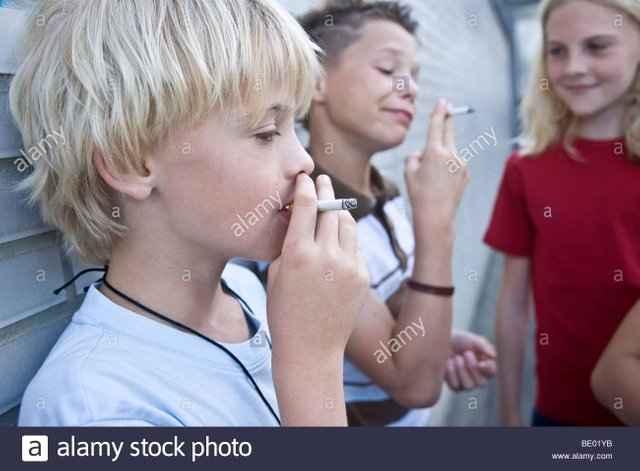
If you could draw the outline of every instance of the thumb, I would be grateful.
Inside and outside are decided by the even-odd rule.
[[[485,358],[495,359],[497,355],[495,348],[486,338],[481,336],[476,336],[473,341],[473,350],[480,355]]]

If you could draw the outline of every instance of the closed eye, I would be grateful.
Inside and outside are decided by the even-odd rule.
[[[386,75],[391,75],[393,74],[393,70],[383,68],[379,68],[378,66],[377,70],[383,74]]]

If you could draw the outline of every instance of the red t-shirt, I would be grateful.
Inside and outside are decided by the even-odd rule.
[[[513,154],[508,161],[485,242],[497,250],[511,255],[530,257],[537,322],[536,344],[538,385],[536,406],[542,415],[557,421],[578,425],[619,425],[619,421],[596,401],[590,387],[590,376],[599,357],[622,319],[640,297],[640,164],[628,161],[623,139],[611,141],[590,141],[579,139],[574,144],[585,162],[577,162],[559,145],[554,145],[539,156],[523,158]]]

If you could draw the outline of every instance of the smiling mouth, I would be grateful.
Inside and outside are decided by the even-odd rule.
[[[595,84],[592,84],[588,85],[565,85],[565,87],[564,88],[571,92],[583,92],[591,90],[597,87],[597,85]]]

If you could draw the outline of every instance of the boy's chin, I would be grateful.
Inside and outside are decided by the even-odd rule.
[[[407,132],[397,132],[395,133],[389,133],[384,136],[380,136],[372,137],[371,142],[375,143],[375,152],[382,152],[396,147],[402,144],[404,142]]]

